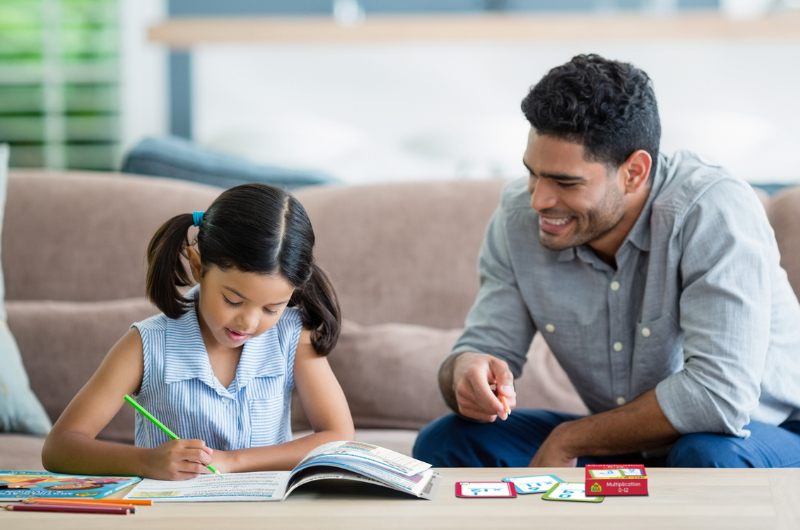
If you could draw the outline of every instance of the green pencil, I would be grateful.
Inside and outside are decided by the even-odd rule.
[[[173,439],[178,439],[180,438],[145,409],[128,395],[124,395],[124,399],[130,404],[146,418],[153,422],[156,426]],[[222,475],[213,465],[208,465],[208,469],[222,478]]]

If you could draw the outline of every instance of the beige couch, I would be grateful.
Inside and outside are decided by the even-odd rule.
[[[340,296],[345,321],[339,345],[329,359],[345,391],[355,420],[357,439],[377,443],[409,454],[418,428],[447,412],[436,386],[436,369],[457,337],[478,288],[476,268],[478,249],[489,217],[498,203],[502,180],[436,182],[306,188],[295,193],[308,211],[317,235],[316,258],[329,273]],[[205,209],[221,190],[181,181],[115,174],[11,171],[2,242],[9,326],[18,342],[33,389],[54,421],[130,324],[157,312],[142,296],[145,267],[144,249],[155,228],[173,214]],[[522,377],[517,383],[520,405],[581,413],[587,410],[538,335]],[[800,191],[797,187],[766,203],[782,249],[792,284],[797,291],[800,280]],[[0,469],[41,469],[39,454],[43,439],[24,435],[0,434]],[[133,412],[125,406],[100,436],[105,439],[131,443],[133,433]],[[294,407],[293,424],[298,436],[308,427],[301,409]]]

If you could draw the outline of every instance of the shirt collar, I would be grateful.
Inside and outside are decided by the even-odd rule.
[[[214,376],[200,330],[194,302],[192,303],[185,314],[177,319],[167,319],[166,330],[164,376],[165,383],[169,384],[185,380],[198,379],[224,396],[236,393],[255,377],[268,377],[282,375],[285,371],[286,361],[281,354],[264,355],[263,351],[280,352],[287,350],[280,347],[280,339],[276,325],[267,332],[246,342],[241,355],[234,380],[226,390]],[[199,294],[199,285],[187,293],[186,298],[192,300]]]
[[[190,379],[199,379],[209,386],[218,390],[217,386],[221,386],[213,375],[208,356],[201,334],[194,304],[190,304],[185,314],[177,319],[168,319],[166,323],[164,377],[167,384]],[[196,288],[188,293],[187,298],[194,299],[191,295],[198,290]]]
[[[657,166],[653,172],[653,177],[648,197],[645,204],[636,221],[625,239],[630,242],[638,249],[646,252],[650,250],[651,244],[651,221],[652,205],[666,179],[666,155],[660,154],[657,162]]]

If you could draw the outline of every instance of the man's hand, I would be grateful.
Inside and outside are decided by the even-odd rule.
[[[567,436],[569,427],[572,422],[566,422],[557,426],[545,440],[536,453],[528,467],[575,467],[577,463],[577,456],[572,455],[568,448]]]
[[[450,390],[454,395],[458,412],[467,417],[478,420],[492,422],[499,416],[503,420],[507,419],[505,408],[498,396],[503,395],[512,411],[516,404],[516,394],[513,387],[513,376],[506,362],[490,355],[474,353],[464,353],[456,356],[452,364],[452,376],[450,389],[443,387],[443,391]],[[491,390],[490,385],[496,385],[496,394]],[[443,370],[450,367],[444,366]]]

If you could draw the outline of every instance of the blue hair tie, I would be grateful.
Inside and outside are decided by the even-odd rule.
[[[194,211],[192,215],[193,215],[193,224],[198,227],[201,225],[204,214],[204,212],[200,211]]]

